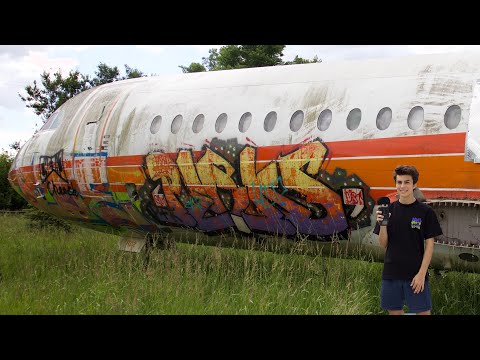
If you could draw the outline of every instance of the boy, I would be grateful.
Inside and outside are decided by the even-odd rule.
[[[435,213],[431,207],[426,204],[418,202],[413,194],[419,177],[418,170],[414,166],[400,165],[394,171],[394,178],[399,196],[399,200],[389,204],[389,214],[388,225],[379,225],[383,219],[382,211],[377,211],[377,224],[374,230],[375,234],[379,235],[379,242],[386,250],[384,261],[384,267],[382,275],[381,298],[381,307],[391,315],[400,315],[404,314],[403,308],[405,301],[410,311],[420,315],[430,315],[432,306],[428,277],[428,268],[432,257],[434,244],[434,237],[443,234]]]

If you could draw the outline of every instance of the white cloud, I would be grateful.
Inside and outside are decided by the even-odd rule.
[[[64,46],[58,46],[56,47],[62,48],[66,50],[71,50],[75,52],[84,52],[90,49],[95,46],[85,45],[66,45]]]
[[[296,55],[306,59],[312,59],[315,55],[324,62],[338,61],[365,58],[373,58],[406,55],[409,51],[408,47],[404,45],[287,45],[284,51],[284,60],[293,60]]]
[[[155,45],[136,45],[135,47],[146,51],[155,54],[159,54],[165,51],[165,49],[163,46]]]
[[[20,57],[26,55],[28,55],[29,51],[39,51],[43,50],[45,51],[50,47],[46,45],[0,45],[0,55],[6,55],[14,58],[15,57]]]
[[[407,46],[410,53],[417,54],[433,54],[453,52],[474,51],[480,51],[480,45],[411,45]]]
[[[40,74],[44,71],[53,73],[61,69],[62,76],[67,76],[69,71],[74,69],[78,65],[78,61],[73,58],[65,57],[50,58],[47,51],[39,51],[39,47],[33,47],[34,50],[26,49],[22,46],[20,50],[0,53],[0,106],[12,109],[24,109],[25,105],[18,96],[19,92],[24,93],[24,88],[28,85],[33,84],[34,80],[40,81]]]
[[[37,74],[41,74],[44,70],[48,72],[54,73],[60,69],[63,76],[68,75],[68,72],[78,66],[78,62],[76,59],[72,58],[65,57],[61,58],[50,58],[46,52],[31,51],[28,56],[26,56],[22,65],[28,67],[24,73],[27,77],[35,72]]]
[[[10,110],[0,105],[0,149],[8,150],[8,145],[16,141],[20,140],[22,146],[34,133],[35,129],[41,126],[42,122],[39,116],[35,115],[32,110],[25,107],[21,110]]]
[[[467,51],[480,51],[480,45],[287,45],[284,51],[284,60],[292,60],[297,55],[307,59],[311,59],[316,55],[325,62],[359,59],[404,56],[416,54],[432,54]]]
[[[208,53],[208,49],[209,50],[213,48],[214,48],[218,49],[226,45],[189,45],[192,47],[198,51],[198,52],[203,53]]]

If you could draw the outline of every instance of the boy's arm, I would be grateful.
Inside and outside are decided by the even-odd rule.
[[[386,249],[388,244],[388,237],[387,226],[380,226],[379,238],[379,242],[382,247]]]
[[[382,247],[386,249],[388,244],[388,236],[387,227],[386,225],[382,226],[380,224],[384,218],[381,211],[377,211],[377,223],[376,228],[374,232],[379,234],[379,242]]]
[[[421,265],[419,271],[413,279],[411,283],[414,293],[418,293],[424,290],[424,285],[425,277],[429,267],[433,253],[434,243],[434,237],[425,240],[425,248],[423,257]]]

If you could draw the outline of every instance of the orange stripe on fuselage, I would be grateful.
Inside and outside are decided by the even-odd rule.
[[[107,169],[108,179],[109,183],[126,183],[143,184],[145,181],[145,177],[143,169],[141,166],[123,166],[121,167],[108,167]]]
[[[401,158],[361,159],[341,160],[332,159],[326,168],[327,172],[333,172],[337,167],[348,170],[349,174],[356,173],[369,187],[394,187],[393,170],[399,165],[406,164],[415,166],[419,172],[420,175],[418,183],[418,187],[435,188],[459,188],[480,189],[480,169],[479,165],[469,162],[465,162],[463,156],[431,156],[433,157]]]
[[[394,138],[389,138],[358,140],[324,142],[328,149],[328,156],[334,159],[340,157],[386,156],[393,155],[447,154],[454,153],[463,153],[465,144],[465,133],[455,133],[453,134],[425,135],[419,136],[409,136]],[[289,153],[300,148],[306,144],[292,144],[288,145],[278,145],[264,146],[256,148],[256,161],[264,161],[277,160],[280,156],[284,156]],[[107,157],[107,166],[138,165],[143,165],[145,155],[131,155],[127,156]],[[202,151],[193,151],[195,157],[197,157],[204,153]],[[170,153],[169,156],[174,162],[176,159],[176,153]]]
[[[328,156],[333,158],[340,157],[380,156],[399,155],[437,154],[459,153],[463,153],[465,149],[465,133],[455,133],[453,134],[447,134],[429,135],[374,139],[327,142],[326,144],[329,150]]]
[[[366,184],[370,187],[394,187],[393,174],[393,169],[400,164],[408,164],[415,165],[420,173],[419,188],[459,188],[480,189],[480,166],[471,162],[464,162],[464,155],[446,156],[435,156],[435,155],[464,153],[466,133],[413,136],[390,138],[326,142],[325,144],[328,149],[327,160],[322,167],[331,174],[337,167],[347,170],[347,174],[356,174]],[[143,169],[144,160],[146,155],[131,155],[127,156],[107,157],[108,181],[112,183],[123,183],[130,182],[139,184],[145,182],[145,175]],[[277,145],[256,147],[257,172],[270,161],[275,160],[308,144],[290,144],[288,145]],[[393,190],[372,190],[371,194],[375,199],[377,194],[383,195]],[[33,170],[31,166],[26,166],[20,169],[24,175]],[[71,161],[65,161],[66,174],[70,175]],[[433,154],[429,157],[397,157],[403,155],[423,155]],[[176,164],[177,153],[169,153],[168,157]],[[204,151],[193,151],[194,158],[198,159]],[[363,159],[354,158],[367,156],[379,156],[383,158]],[[478,195],[471,192],[470,197]],[[387,156],[398,156],[392,159]],[[352,158],[342,160],[337,158]]]
[[[147,155],[131,155],[127,156],[118,156],[114,157],[108,156],[107,159],[107,164],[106,162],[107,167],[113,166],[117,166],[138,165],[143,165],[145,156]]]

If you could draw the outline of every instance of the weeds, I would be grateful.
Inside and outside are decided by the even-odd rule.
[[[384,314],[379,305],[379,298],[382,264],[371,261],[371,256],[360,249],[348,251],[334,242],[333,246],[325,247],[325,243],[313,243],[303,238],[295,242],[283,238],[261,237],[220,236],[217,240],[222,242],[224,248],[202,245],[202,234],[179,234],[177,238],[191,243],[163,243],[165,250],[151,250],[146,269],[143,254],[121,252],[116,249],[119,237],[76,227],[69,233],[54,228],[30,229],[26,218],[20,215],[0,215],[0,314],[323,314]],[[431,286],[435,314],[480,314],[479,274],[450,272],[435,277],[432,271]],[[157,244],[161,239],[153,237]]]

